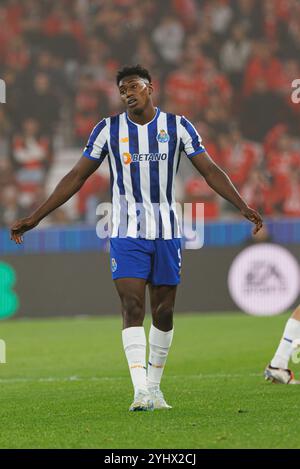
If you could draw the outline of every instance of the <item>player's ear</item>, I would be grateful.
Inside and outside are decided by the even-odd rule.
[[[149,95],[151,95],[152,94],[154,90],[153,85],[154,84],[150,83],[148,85]]]

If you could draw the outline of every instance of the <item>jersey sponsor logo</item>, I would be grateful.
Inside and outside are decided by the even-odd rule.
[[[124,152],[123,155],[123,160],[125,165],[130,164],[132,160],[131,154],[127,152]]]
[[[117,269],[117,263],[115,258],[112,258],[111,261],[111,268],[112,272],[115,272]]]
[[[168,134],[165,130],[162,129],[157,135],[157,137],[156,137],[158,142],[163,143],[167,143],[170,139],[169,135]]]
[[[132,163],[147,161],[155,161],[166,160],[168,155],[166,154],[168,153],[139,153],[141,154],[136,153],[132,154],[125,152],[121,155],[123,156],[123,161],[125,165]]]
[[[127,137],[123,137],[120,139],[121,143],[125,143],[129,142],[129,138]]]

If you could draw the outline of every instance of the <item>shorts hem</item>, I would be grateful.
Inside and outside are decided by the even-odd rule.
[[[148,280],[148,277],[147,277],[140,275],[127,275],[121,274],[117,276],[112,276],[113,280],[116,280],[120,278],[138,278],[146,280]]]
[[[149,280],[149,284],[150,283],[154,286],[164,286],[162,285],[170,286],[175,286],[180,284],[181,283],[180,281],[176,282],[164,282],[154,283]]]

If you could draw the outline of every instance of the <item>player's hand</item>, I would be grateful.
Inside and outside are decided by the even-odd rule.
[[[11,227],[10,234],[11,232],[11,240],[15,241],[17,245],[18,244],[21,244],[23,241],[23,235],[25,232],[30,230],[35,227],[38,223],[30,217],[29,217],[18,220]]]
[[[254,227],[253,233],[254,235],[261,229],[263,225],[263,221],[261,217],[258,212],[253,209],[249,207],[248,207],[241,210],[242,215],[250,221],[255,224],[255,229]]]

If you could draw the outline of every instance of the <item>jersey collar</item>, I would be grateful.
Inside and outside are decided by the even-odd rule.
[[[127,121],[128,122],[135,125],[139,127],[143,127],[148,125],[153,122],[157,119],[160,113],[160,109],[157,107],[156,108],[156,113],[152,120],[144,124],[139,124],[132,121],[129,117],[126,111],[125,113]]]

